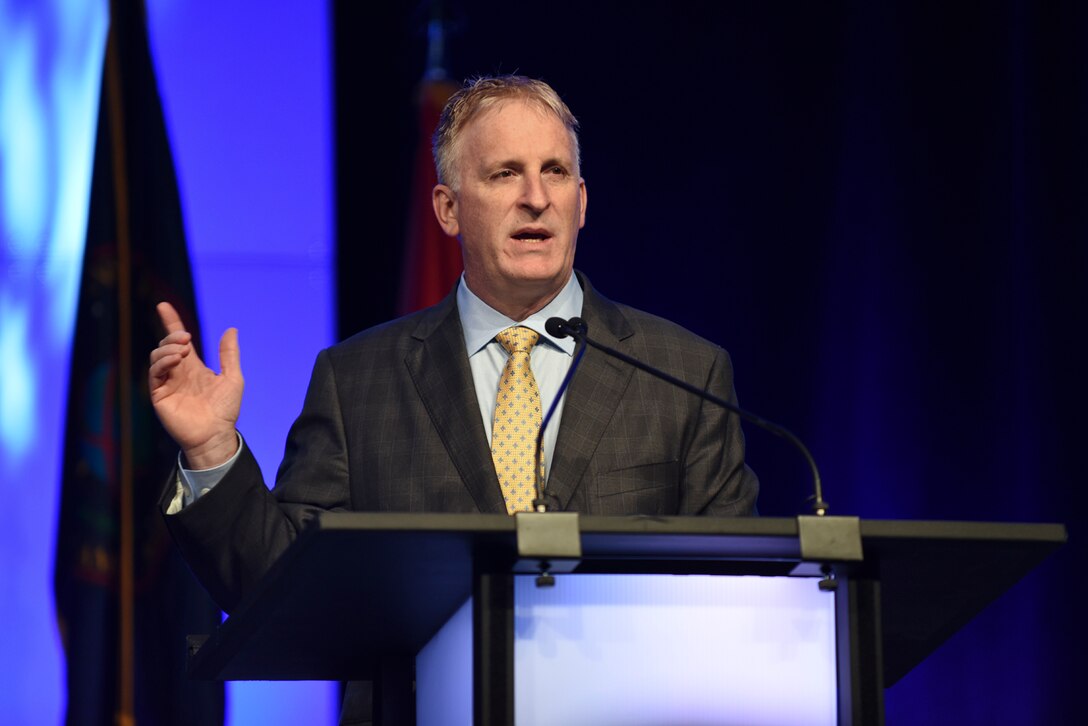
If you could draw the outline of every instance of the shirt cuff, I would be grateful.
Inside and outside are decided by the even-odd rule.
[[[229,472],[240,456],[244,442],[239,432],[236,432],[238,444],[237,450],[233,456],[221,465],[209,469],[197,470],[186,469],[182,463],[182,455],[178,454],[178,475],[176,483],[176,492],[167,509],[167,514],[175,514],[191,504],[196,499],[205,495],[221,481]]]

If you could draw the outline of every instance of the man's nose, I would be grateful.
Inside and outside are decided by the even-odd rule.
[[[550,198],[544,180],[538,175],[528,174],[523,177],[524,181],[522,191],[521,202],[522,206],[538,214],[542,213],[550,204]]]

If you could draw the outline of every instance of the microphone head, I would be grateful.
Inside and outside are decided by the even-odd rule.
[[[571,336],[579,339],[588,334],[588,326],[584,320],[579,317],[573,317],[567,321],[567,331]]]
[[[568,324],[567,321],[559,317],[551,317],[546,322],[545,327],[548,334],[557,339],[562,339],[569,336]]]

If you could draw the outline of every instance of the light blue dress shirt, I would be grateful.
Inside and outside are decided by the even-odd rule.
[[[520,325],[533,329],[541,336],[530,357],[530,364],[541,396],[542,416],[547,413],[570,366],[576,347],[572,338],[556,339],[547,334],[545,327],[547,319],[556,316],[566,319],[582,315],[583,291],[574,274],[557,296],[542,309],[521,321],[515,321],[487,305],[468,288],[463,276],[457,290],[457,304],[482,420],[489,445],[491,441],[493,419],[499,381],[509,355],[494,336],[508,327]],[[559,405],[544,432],[543,453],[546,479],[550,472],[564,400],[560,399]]]

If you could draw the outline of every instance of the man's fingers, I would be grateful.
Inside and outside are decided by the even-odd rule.
[[[221,373],[224,375],[241,378],[240,353],[237,329],[232,327],[225,331],[220,341],[219,348],[219,354]]]
[[[149,376],[152,383],[154,389],[154,382],[167,378],[167,374],[181,362],[182,356],[175,353],[164,356],[153,362],[149,369]]]
[[[192,340],[192,336],[189,332],[182,330],[170,333],[159,341],[159,346],[161,347],[172,344],[187,344]]]
[[[177,355],[179,359],[188,356],[193,346],[186,344],[163,344],[153,350],[150,355],[150,363],[153,364],[164,357]]]
[[[161,302],[157,304],[156,308],[164,327],[169,334],[178,331],[184,331],[185,329],[178,313],[170,303],[166,302]]]

